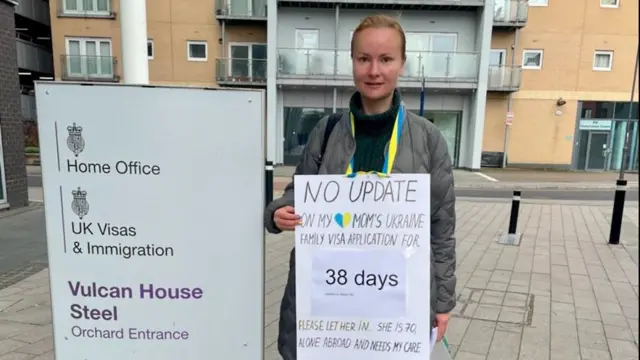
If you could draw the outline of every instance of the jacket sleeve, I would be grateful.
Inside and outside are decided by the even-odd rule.
[[[317,125],[312,130],[309,136],[308,141],[304,149],[299,162],[295,170],[294,175],[302,175],[317,174],[319,167],[322,148],[322,143],[324,139],[324,131],[328,120],[328,116],[319,121]],[[284,206],[294,206],[294,184],[293,179],[285,188],[283,196],[274,200],[266,206],[264,214],[264,224],[267,231],[274,234],[282,232],[274,223],[273,216],[275,211]]]
[[[446,141],[440,131],[434,129],[428,142],[431,167],[431,244],[435,274],[436,293],[437,297],[434,310],[436,314],[450,313],[456,305],[456,278],[455,274],[456,266],[456,241],[454,235],[456,221],[455,204],[454,181],[451,159]]]

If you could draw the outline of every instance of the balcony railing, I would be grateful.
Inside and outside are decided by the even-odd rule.
[[[267,59],[253,59],[231,58],[220,58],[216,60],[216,78],[218,83],[222,83],[231,84],[235,83],[239,85],[248,84],[255,84],[266,83],[267,79]]]
[[[115,57],[109,56],[93,56],[71,55],[61,55],[62,80],[85,81],[105,81],[110,82],[119,81],[119,77],[115,73],[117,61]]]
[[[365,7],[369,7],[367,6],[378,8],[387,5],[409,7],[413,10],[422,9],[426,7],[439,8],[451,6],[452,7],[459,6],[463,7],[470,6],[480,6],[484,5],[485,0],[371,0],[367,1],[359,0],[341,0],[338,2],[349,4],[352,6]],[[289,6],[299,6],[303,4],[331,3],[335,3],[335,0],[276,0],[280,3]]]
[[[116,15],[113,9],[113,0],[58,0],[58,9],[57,13],[59,17],[70,17],[93,18],[115,18]]]
[[[15,13],[47,25],[50,25],[49,2],[42,0],[19,0],[17,5],[15,9]]]
[[[520,87],[522,67],[518,65],[500,65],[498,66],[489,66],[488,86],[488,90],[493,91],[517,91]]]
[[[524,25],[528,19],[528,0],[497,0],[494,5],[494,23],[497,25]]]
[[[51,52],[50,52],[42,47],[20,39],[16,39],[17,53],[18,66],[23,69],[40,72],[46,74],[53,74],[53,60]]]
[[[237,19],[244,19],[248,20],[255,19],[266,20],[267,16],[267,7],[266,0],[245,0],[241,1],[235,0],[216,0],[216,15],[218,18]]]
[[[288,77],[305,78],[322,78],[348,79],[352,77],[352,63],[349,50],[296,49],[279,48],[278,53],[278,76],[282,78]],[[479,58],[477,53],[450,52],[407,51],[404,75],[400,80],[409,81],[419,81],[424,76],[427,81],[432,80],[446,81],[450,80],[463,81],[477,81],[478,71],[478,62]]]

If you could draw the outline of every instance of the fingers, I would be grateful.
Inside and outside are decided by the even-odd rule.
[[[284,231],[287,230],[294,230],[297,225],[301,223],[299,216],[295,214],[295,209],[291,206],[286,206],[277,210],[274,214],[274,222],[279,229]]]
[[[281,213],[277,213],[277,217],[283,220],[299,221],[300,217],[294,213],[284,212],[279,212]]]
[[[446,324],[439,324],[438,327],[437,341],[441,341],[444,336],[444,335],[446,331]]]
[[[447,314],[440,314],[436,315],[436,323],[438,330],[437,341],[441,341],[445,334],[447,328],[449,317]]]

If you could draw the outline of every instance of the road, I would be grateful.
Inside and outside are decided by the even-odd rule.
[[[609,200],[613,201],[614,194],[614,190],[584,190],[580,189],[572,190],[563,190],[523,190],[522,195],[524,199],[552,200],[593,201],[605,201]],[[461,188],[456,190],[457,197],[484,198],[502,198],[506,199],[512,197],[512,189],[475,189]],[[42,187],[42,180],[39,175],[28,175],[28,185],[31,187]],[[639,196],[638,189],[632,189],[627,192],[626,200],[630,201],[639,201]]]

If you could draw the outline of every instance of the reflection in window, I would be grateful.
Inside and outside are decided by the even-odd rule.
[[[627,119],[629,115],[629,102],[615,102],[615,110],[614,119]],[[636,121],[639,117],[639,113],[638,102],[634,102],[631,108],[632,108],[631,119]]]
[[[302,153],[309,139],[309,135],[320,119],[331,113],[331,109],[321,108],[307,108],[285,107],[284,112],[284,163],[288,165],[293,165],[297,164],[298,160]]]
[[[612,119],[614,114],[614,102],[587,101],[582,103],[582,107],[581,118],[588,119]]]

